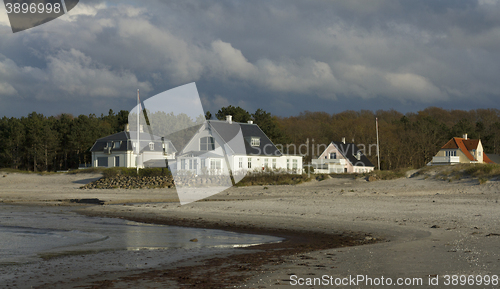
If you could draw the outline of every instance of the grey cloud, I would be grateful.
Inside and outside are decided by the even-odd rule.
[[[500,25],[499,4],[488,0],[472,1],[361,1],[285,1],[187,0],[170,2],[161,1],[135,2],[86,2],[74,14],[18,36],[1,35],[0,50],[15,68],[0,80],[0,97],[10,95],[57,99],[85,97],[100,97],[117,98],[139,87],[150,96],[176,86],[195,81],[202,84],[205,107],[215,107],[223,103],[242,104],[278,112],[285,102],[297,108],[294,113],[314,106],[303,99],[319,99],[333,103],[351,103],[356,110],[359,102],[368,100],[394,107],[405,107],[408,103],[430,105],[454,105],[456,100],[463,101],[473,96],[491,99],[500,97],[500,88],[495,77],[499,72]]]

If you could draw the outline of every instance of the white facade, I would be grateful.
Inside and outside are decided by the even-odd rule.
[[[365,173],[373,171],[374,167],[371,163],[360,151],[354,143],[345,143],[344,139],[343,142],[336,143],[332,142],[327,147],[320,155],[317,159],[312,159],[311,162],[314,169],[314,173],[322,174],[343,173]]]
[[[266,136],[259,128],[261,135],[255,136],[243,136],[240,143],[236,144],[232,143],[233,147],[229,146],[218,133],[211,128],[207,121],[199,130],[195,135],[188,143],[179,155],[176,162],[176,168],[178,173],[184,171],[197,175],[208,174],[228,174],[230,168],[233,174],[243,174],[255,172],[270,171],[302,174],[302,157],[289,155],[266,155],[258,154],[254,155],[235,152],[235,145],[239,149],[245,148],[243,141],[248,142],[246,145],[258,147]],[[274,144],[268,141],[265,146],[271,146],[275,148]],[[226,150],[221,147],[221,144],[225,144]],[[230,123],[234,125],[240,125],[236,123]]]
[[[105,167],[109,168],[116,167],[137,168],[137,156],[131,151],[121,151],[119,152],[112,152],[109,154],[102,152],[92,152],[92,167]],[[149,160],[171,160],[170,155],[165,155],[161,152],[144,152],[140,154],[139,167],[141,168],[143,167],[143,163]]]

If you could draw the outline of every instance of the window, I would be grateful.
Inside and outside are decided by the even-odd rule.
[[[248,158],[248,168],[251,169],[252,167],[252,159],[250,158]]]
[[[181,160],[181,169],[184,170],[185,170],[186,165],[185,160]]]
[[[258,137],[252,137],[251,140],[251,146],[260,146],[260,138]]]
[[[201,168],[205,168],[206,167],[205,160],[206,159],[201,159]]]
[[[212,137],[202,137],[204,138],[200,138],[200,149],[201,151],[205,151],[214,150],[215,148],[214,142],[214,138]]]
[[[243,168],[243,159],[241,156],[239,159],[239,167],[240,169]]]
[[[219,159],[211,159],[210,162],[211,169],[216,169],[220,170],[221,168],[221,160]]]
[[[108,167],[108,157],[98,157],[97,160],[97,166],[100,167]]]
[[[272,168],[275,169],[276,169],[277,165],[277,163],[276,159],[272,159]]]
[[[113,143],[114,142],[110,141],[108,143],[107,141],[107,146],[105,147],[112,148],[113,144]]]
[[[115,149],[119,149],[121,144],[121,142],[114,142],[114,144],[113,148]]]
[[[269,160],[268,158],[264,158],[264,167],[267,168],[269,167],[269,162],[268,164]]]
[[[446,155],[447,157],[452,156],[456,156],[456,151],[446,151]]]
[[[287,170],[290,170],[290,159],[287,159]]]
[[[190,170],[193,169],[193,162],[190,158],[189,163],[189,168]]]
[[[293,161],[293,168],[295,171],[298,167],[298,162],[295,158]]]
[[[120,165],[120,160],[119,156],[115,156],[115,167],[119,167]]]
[[[150,142],[149,145],[150,150],[154,150],[154,143],[152,142]]]
[[[198,161],[199,160],[195,159],[193,161],[193,169],[197,170],[198,168]]]
[[[482,152],[479,151],[478,154],[478,156],[481,156]]]
[[[337,158],[337,154],[334,152],[335,153],[330,153],[330,159],[336,159]]]

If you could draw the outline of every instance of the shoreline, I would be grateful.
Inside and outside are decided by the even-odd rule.
[[[282,236],[297,240],[295,248],[250,248],[233,250],[243,257],[220,258],[228,255],[177,263],[178,273],[172,268],[159,268],[177,276],[182,284],[187,284],[186,277],[209,288],[218,288],[216,284],[236,284],[248,288],[274,288],[277,284],[290,286],[290,274],[303,278],[326,275],[339,278],[360,274],[373,277],[400,277],[428,279],[429,275],[439,276],[441,286],[430,286],[422,288],[445,288],[442,275],[500,275],[500,252],[498,246],[500,235],[498,224],[500,217],[500,183],[495,181],[480,184],[469,179],[446,181],[421,176],[384,181],[368,182],[364,180],[337,178],[309,182],[298,185],[272,186],[234,187],[201,201],[185,205],[166,201],[178,199],[174,189],[110,190],[80,190],[79,186],[98,176],[33,176],[10,175],[0,179],[0,202],[58,206],[70,199],[97,198],[105,203],[101,206],[76,205],[72,208],[87,215],[132,219],[138,221],[192,227],[210,228]],[[148,272],[142,271],[107,279],[118,282],[100,283],[98,288],[113,288],[114,284],[122,284],[116,288],[157,288],[154,281],[166,279],[159,270],[143,276],[148,282],[142,285],[140,275]],[[362,246],[352,246],[331,249],[324,245],[342,235],[347,238],[354,236],[376,243]],[[217,278],[218,272],[209,271],[210,267],[228,266],[233,265],[222,277],[207,284],[206,278]],[[234,277],[241,272],[252,272],[244,277]],[[290,254],[270,255],[290,249]],[[187,275],[196,269],[196,276]],[[170,279],[167,288],[174,288]],[[281,247],[294,242],[284,242]],[[124,277],[130,277],[125,284]]]
[[[273,236],[283,238],[282,242],[257,245],[236,249],[240,252],[230,252],[228,256],[220,257],[211,256],[198,261],[203,264],[195,265],[179,265],[171,269],[156,269],[113,280],[98,281],[93,283],[93,288],[113,288],[106,286],[120,281],[133,283],[138,280],[148,279],[158,283],[168,280],[175,282],[181,280],[183,285],[177,284],[178,288],[191,285],[197,288],[233,288],[241,285],[255,275],[261,273],[262,266],[285,262],[284,257],[318,251],[370,244],[385,241],[359,232],[350,232],[342,234],[333,234],[305,231],[298,231],[277,228],[273,229],[241,225],[225,225],[197,219],[177,218],[155,218],[140,216],[127,216],[120,213],[100,212],[91,212],[81,208],[77,213],[92,217],[118,218],[143,223],[194,228],[224,230],[239,233]]]

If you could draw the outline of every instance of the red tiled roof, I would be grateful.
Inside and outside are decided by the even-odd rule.
[[[469,150],[476,149],[478,145],[479,141],[480,140],[467,139],[454,137],[443,146],[442,149],[455,149],[459,148],[465,155],[470,161],[476,161],[476,159],[470,154]]]
[[[489,158],[484,152],[483,155],[483,160],[484,162],[489,164],[493,164],[494,162],[490,159]]]

